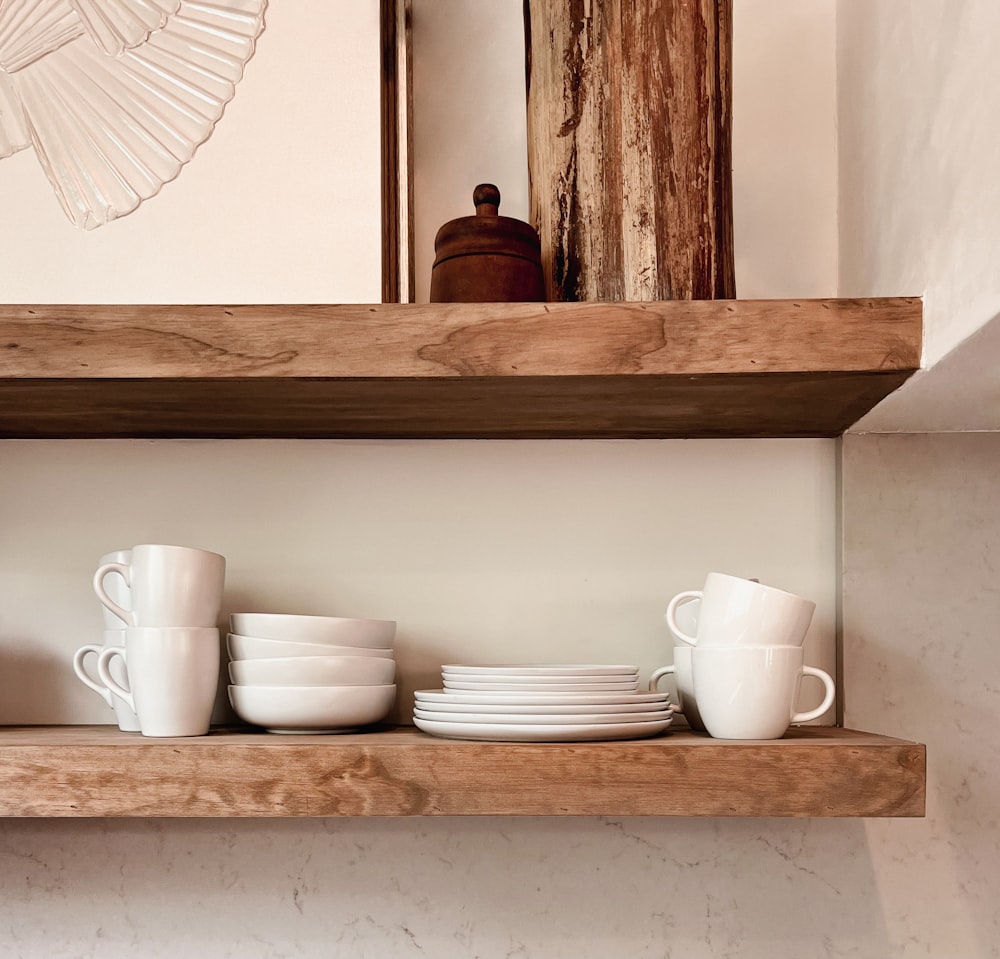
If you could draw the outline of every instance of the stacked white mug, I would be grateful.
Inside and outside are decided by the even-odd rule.
[[[100,695],[113,710],[119,727],[122,731],[133,732],[141,729],[134,711],[123,699],[114,696],[104,684],[90,676],[85,667],[86,658],[92,654],[97,658],[105,647],[124,647],[126,622],[108,607],[102,604],[103,628],[103,645],[94,643],[81,646],[74,655],[73,668],[79,679]],[[107,586],[109,594],[120,607],[129,607],[131,603],[129,588],[124,578],[119,576],[109,580]],[[132,550],[117,550],[100,557],[99,566],[111,563],[129,563]],[[115,681],[128,689],[127,674],[123,663],[116,663],[112,671]]]
[[[723,739],[781,739],[790,725],[816,719],[828,710],[835,698],[835,682],[825,671],[804,665],[803,643],[815,610],[815,603],[792,593],[746,579],[712,571],[707,577],[703,589],[680,592],[669,603],[665,618],[674,636],[689,646],[691,666],[690,681],[697,713],[711,737]],[[817,677],[826,687],[822,705],[804,712],[795,712],[802,677]],[[679,622],[679,609],[698,600],[696,630],[692,630],[689,622]]]
[[[176,546],[148,544],[133,547],[127,560],[103,562],[94,575],[94,589],[103,605],[125,623],[123,644],[106,646],[98,656],[97,673],[111,694],[135,712],[141,734],[154,737],[198,736],[207,733],[217,692],[220,660],[220,637],[218,622],[221,610],[225,570],[225,557],[205,550]],[[127,606],[112,598],[104,580],[113,575],[122,579],[129,590]],[[111,671],[116,658],[125,665],[128,688]]]
[[[699,712],[693,686],[692,669],[692,647],[674,633],[673,664],[656,669],[650,678],[649,689],[653,691],[659,690],[659,680],[665,675],[673,675],[676,689],[677,711],[684,717],[690,728],[699,731],[706,731]],[[675,617],[681,628],[688,634],[696,634],[701,602],[700,598],[688,597],[686,602],[680,603],[675,610]]]

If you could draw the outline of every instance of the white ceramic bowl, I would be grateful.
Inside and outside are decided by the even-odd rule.
[[[365,656],[326,656],[271,658],[233,661],[229,663],[229,676],[233,685],[266,686],[384,685],[393,683],[395,676],[395,661],[387,657]]]
[[[269,613],[235,613],[230,615],[230,631],[237,634],[277,640],[360,647],[390,649],[393,645],[396,629],[396,621]]]
[[[327,656],[354,656],[393,659],[393,650],[385,649],[305,643],[267,639],[230,633],[227,638],[227,646],[231,660],[248,660],[266,658],[275,658]]]
[[[230,701],[236,714],[246,722],[272,732],[291,733],[343,732],[378,722],[387,716],[393,704],[396,691],[395,684],[380,685],[290,686],[248,686],[230,685],[228,689]]]

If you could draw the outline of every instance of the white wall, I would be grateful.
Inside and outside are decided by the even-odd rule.
[[[227,604],[398,617],[404,689],[427,682],[443,659],[545,656],[634,660],[649,669],[669,656],[660,616],[670,593],[697,583],[709,568],[728,568],[809,593],[821,602],[809,655],[819,666],[832,664],[836,568],[835,443],[811,440],[523,443],[153,442],[8,442],[0,445],[0,703],[3,721],[111,721],[110,711],[70,676],[69,655],[100,623],[88,581],[97,555],[142,540],[169,540],[220,549],[230,561]],[[393,820],[0,822],[0,954],[34,959],[217,956],[401,956],[650,957],[886,955],[886,929],[863,823],[850,821],[586,820]],[[17,264],[3,297],[12,301],[371,300],[377,296],[377,236],[368,248],[358,232],[377,223],[375,204],[363,186],[363,216],[339,200],[371,162],[369,112],[338,119],[366,89],[347,82],[363,46],[349,40],[352,3],[277,4],[229,115],[180,179],[132,216],[88,236],[75,235],[23,156],[0,163],[0,182],[20,224],[3,257]],[[736,198],[739,281],[744,297],[835,293],[833,2],[737,0]],[[491,52],[501,8],[491,4],[485,35],[466,28],[487,6],[470,2],[443,18],[444,3],[421,0],[414,20],[432,25],[436,44],[458,35],[470,78],[431,86],[449,91],[494,73],[483,65]],[[417,210],[434,225],[462,212],[476,173],[429,175],[462,207]],[[449,134],[444,157],[467,152],[464,136]],[[304,71],[313,79],[290,98],[281,91]],[[298,111],[307,131],[290,130],[288,111]],[[247,191],[245,164],[261,172]]]
[[[989,118],[997,114],[1000,68],[991,48],[1000,26],[1000,9],[989,0],[956,3],[888,0],[842,0],[839,17],[841,202],[841,291],[846,295],[924,293],[929,371],[893,395],[856,427],[863,431],[908,431],[895,436],[871,432],[845,437],[843,448],[843,639],[845,723],[923,741],[928,749],[928,818],[910,823],[873,821],[865,825],[867,846],[885,942],[867,955],[969,959],[996,955],[1000,924],[995,895],[1000,881],[1000,826],[996,816],[1000,741],[997,725],[1000,602],[995,555],[1000,545],[1000,434],[1000,382],[998,371],[1000,286],[995,237],[1000,204],[996,175],[1000,138]],[[927,434],[921,430],[984,430]]]
[[[1000,260],[997,256],[996,225],[1000,218],[1000,133],[993,119],[1000,113],[1000,64],[995,55],[995,39],[1000,33],[1000,6],[991,0],[910,0],[904,3],[841,0],[838,11],[841,261],[841,295],[923,295],[925,332],[924,367],[928,367],[856,425],[857,431],[1000,430],[1000,364],[983,363],[984,343],[968,339],[979,330],[992,326],[991,341],[1000,335]]]

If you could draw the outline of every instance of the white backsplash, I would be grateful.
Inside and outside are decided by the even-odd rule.
[[[1000,433],[850,435],[844,440],[845,509],[844,584],[845,723],[928,744],[928,818],[917,822],[871,820],[867,825],[868,852],[878,874],[878,896],[894,951],[885,955],[955,958],[997,956],[1000,931],[997,891],[1000,886],[1000,729],[996,721],[1000,697]]]

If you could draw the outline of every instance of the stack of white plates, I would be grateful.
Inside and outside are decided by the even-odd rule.
[[[239,613],[231,615],[228,640],[230,685],[228,693],[235,712],[244,721],[278,733],[314,733],[345,732],[384,720],[391,708],[396,694],[393,646],[396,626],[394,621],[267,613]]]
[[[443,688],[439,690],[419,690],[415,692],[414,724],[423,731],[442,737],[479,740],[532,742],[587,741],[643,738],[659,734],[670,726],[674,712],[666,693],[639,691],[638,667],[617,665],[446,665],[442,667]]]

